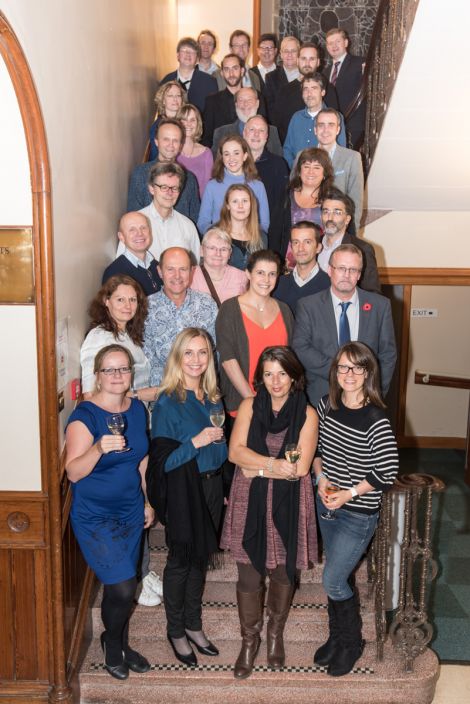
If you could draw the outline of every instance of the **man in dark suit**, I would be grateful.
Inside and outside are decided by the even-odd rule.
[[[368,345],[376,355],[380,366],[382,391],[385,396],[390,385],[396,362],[397,355],[390,300],[378,294],[364,291],[357,287],[362,267],[362,252],[352,244],[342,244],[331,255],[328,274],[331,280],[331,288],[301,299],[297,304],[295,325],[293,339],[293,347],[306,371],[307,383],[307,394],[312,405],[316,406],[321,398],[328,393],[329,387],[328,377],[331,364],[340,346],[349,341],[359,341]]]
[[[297,63],[299,71],[299,78],[288,83],[280,87],[276,99],[274,107],[273,123],[278,129],[279,134],[282,144],[285,140],[290,120],[294,113],[304,108],[304,102],[302,96],[302,77],[319,71],[320,61],[319,48],[314,43],[304,43],[300,48]],[[324,101],[327,106],[339,110],[339,106],[335,88],[326,80]]]
[[[231,134],[236,134],[243,135],[245,125],[248,119],[258,114],[265,114],[260,105],[260,100],[257,92],[251,88],[241,88],[234,97],[237,120],[229,124],[217,128],[214,133],[212,151],[215,159],[219,144],[223,138]],[[282,157],[283,153],[277,130],[274,126],[269,126],[268,150]]]
[[[277,68],[276,61],[278,50],[278,38],[275,34],[269,33],[264,33],[260,35],[257,46],[257,50],[259,61],[257,65],[251,71],[259,77],[261,89],[263,92],[265,85],[265,80],[268,73],[273,71]]]
[[[234,122],[237,118],[234,101],[234,97],[241,87],[245,69],[243,61],[235,54],[228,54],[222,59],[220,72],[224,77],[226,85],[224,89],[207,97],[203,117],[204,133],[201,141],[206,146],[211,147],[213,142],[213,136],[216,128]]]
[[[297,59],[300,46],[299,40],[292,36],[287,36],[282,40],[280,50],[280,56],[282,61],[282,65],[277,67],[275,70],[266,75],[264,92],[263,91],[266,102],[268,119],[273,125],[274,110],[278,91],[284,85],[298,78],[299,73],[297,65]]]
[[[320,267],[327,272],[331,255],[336,248],[343,244],[353,244],[361,250],[363,257],[363,265],[359,284],[362,290],[380,292],[381,290],[374,248],[371,244],[347,231],[348,226],[354,218],[354,203],[351,198],[336,188],[331,188],[325,195],[322,206],[322,222],[324,234],[322,243],[324,248],[318,257]]]
[[[331,60],[324,73],[328,80],[335,86],[339,103],[339,110],[345,117],[351,104],[358,94],[362,82],[364,67],[364,61],[362,57],[352,55],[348,52],[349,40],[345,31],[338,28],[333,28],[326,33],[326,48]],[[365,100],[361,105],[347,120],[346,125],[350,138],[348,145],[355,149],[360,148],[365,126]]]
[[[208,95],[217,91],[217,82],[213,77],[199,70],[196,66],[200,51],[198,43],[190,37],[185,37],[178,42],[177,49],[178,70],[168,74],[162,79],[161,84],[171,81],[177,81],[184,87],[187,92],[188,102],[195,105],[202,114],[204,110],[206,98]]]

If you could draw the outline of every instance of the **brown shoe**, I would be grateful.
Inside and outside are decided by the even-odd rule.
[[[237,601],[241,628],[242,642],[242,646],[234,667],[234,677],[240,679],[244,679],[250,676],[252,672],[256,656],[258,652],[261,640],[260,634],[263,623],[264,595],[264,587],[256,592],[244,593],[237,590]]]
[[[285,652],[283,638],[284,627],[288,616],[295,587],[291,585],[285,585],[275,581],[270,580],[267,599],[267,611],[269,618],[267,626],[267,657],[268,665],[274,669],[279,669],[283,667],[285,663]]]

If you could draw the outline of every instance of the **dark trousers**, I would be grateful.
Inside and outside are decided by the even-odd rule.
[[[169,636],[173,638],[180,638],[185,636],[185,629],[196,631],[202,630],[202,599],[207,568],[191,564],[182,564],[178,558],[168,556],[167,562],[163,574],[164,603],[167,620],[167,631]],[[223,498],[222,476],[220,474],[208,479],[202,478],[203,493],[217,534],[222,512]]]

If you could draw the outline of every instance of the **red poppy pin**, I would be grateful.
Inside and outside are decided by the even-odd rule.
[[[368,312],[369,311],[372,309],[372,305],[369,303],[367,302],[363,304],[362,309],[363,310]]]

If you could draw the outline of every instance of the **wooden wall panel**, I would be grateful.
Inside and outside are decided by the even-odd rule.
[[[10,551],[6,549],[0,549],[0,622],[1,626],[0,649],[0,679],[5,680],[11,680],[14,676],[14,656],[15,638],[13,622],[13,600],[11,578],[11,567],[10,563],[11,555]]]

